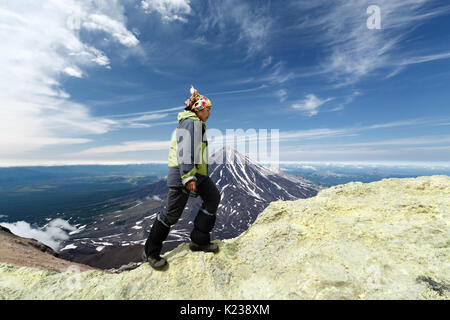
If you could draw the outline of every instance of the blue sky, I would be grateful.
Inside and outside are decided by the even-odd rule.
[[[1,165],[92,163],[137,163],[167,160],[169,140],[192,84],[213,102],[212,114],[207,124],[208,131],[225,134],[226,129],[260,130],[279,129],[279,161],[384,163],[391,162],[450,163],[450,7],[446,1],[417,0],[413,1],[386,0],[378,1],[353,0],[347,1],[202,1],[198,0],[94,1],[22,1],[4,1],[0,6],[0,86]],[[376,5],[380,13],[380,29],[368,28],[368,19],[377,18],[373,11],[368,12],[369,5]],[[217,147],[223,140],[215,139]]]

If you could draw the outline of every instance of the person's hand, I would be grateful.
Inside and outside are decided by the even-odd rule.
[[[197,191],[196,185],[196,181],[192,180],[186,184],[186,189],[190,191],[192,191],[196,193]]]

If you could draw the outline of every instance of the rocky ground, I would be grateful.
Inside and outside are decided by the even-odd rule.
[[[274,201],[264,210],[250,228],[238,237],[218,242],[221,250],[218,254],[190,252],[185,243],[164,255],[170,263],[165,271],[154,271],[147,263],[133,270],[115,274],[92,270],[75,274],[60,273],[16,266],[12,262],[0,263],[0,298],[5,299],[446,299],[450,298],[450,176],[417,177],[415,178],[392,178],[366,184],[354,182],[321,190],[316,197],[291,201]]]
[[[64,272],[70,267],[78,267],[80,271],[93,270],[96,269],[89,266],[71,262],[58,258],[58,254],[49,247],[33,239],[30,239],[17,236],[13,234],[6,228],[0,226],[0,261],[6,263],[19,266],[23,266],[41,269],[56,272]]]

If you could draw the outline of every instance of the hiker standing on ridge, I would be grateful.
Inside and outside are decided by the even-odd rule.
[[[209,118],[212,105],[209,99],[199,94],[192,86],[190,90],[191,98],[185,101],[185,111],[178,114],[178,125],[172,136],[168,160],[168,173],[167,182],[169,189],[166,206],[162,213],[158,214],[154,222],[147,240],[143,254],[144,261],[148,261],[154,269],[161,269],[167,264],[166,260],[160,256],[163,241],[167,238],[171,226],[178,221],[184,209],[190,195],[195,197],[199,194],[203,201],[194,221],[194,227],[190,235],[191,242],[189,246],[192,251],[218,252],[219,248],[217,244],[210,242],[210,235],[215,223],[217,210],[220,200],[220,194],[214,183],[208,175],[208,159],[209,159],[206,134],[206,122]]]

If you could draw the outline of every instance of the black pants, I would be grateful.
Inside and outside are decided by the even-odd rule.
[[[167,197],[166,209],[162,213],[158,215],[154,222],[148,238],[145,245],[145,251],[148,256],[158,256],[162,248],[162,243],[167,237],[171,226],[177,223],[189,199],[189,195],[183,191],[184,187],[178,188],[170,188]],[[194,228],[191,233],[191,240],[199,244],[206,244],[210,242],[210,233],[214,226],[217,211],[220,200],[220,193],[212,180],[207,176],[197,187],[197,192],[203,201],[202,205],[194,221]]]

